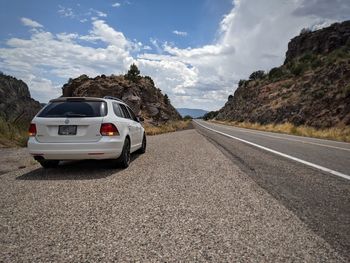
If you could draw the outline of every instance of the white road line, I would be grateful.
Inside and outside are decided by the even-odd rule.
[[[278,155],[295,161],[309,166],[332,174],[341,177],[345,179],[350,180],[350,176],[319,165],[300,159],[280,152],[274,150],[260,145],[255,143],[250,142],[246,140],[230,135],[216,130],[208,127],[197,122],[197,121],[193,121],[197,124],[207,129],[217,133],[225,136],[245,143],[256,147],[264,150]]]
[[[324,147],[337,149],[339,150],[350,151],[350,149],[341,147],[323,144],[313,142],[309,142],[304,140],[288,138],[275,135],[265,134],[265,131],[257,132],[252,131],[248,129],[240,128],[232,126],[226,126],[222,124],[219,125],[223,127],[224,128],[233,130],[235,129],[242,132],[249,133],[257,135],[280,139],[285,140],[301,142],[302,143],[315,145]]]
[[[273,133],[280,134],[284,136],[288,136],[289,137],[298,139],[299,138],[307,138],[312,140],[316,140],[321,142],[325,142],[325,141],[337,144],[346,145],[350,145],[350,143],[348,142],[338,141],[334,140],[317,138],[313,137],[307,137],[295,135],[293,135],[285,133],[281,133],[266,131],[252,129],[246,128],[237,127],[237,126],[221,124],[222,123],[208,122],[210,123],[221,126],[226,127],[231,127],[240,130],[244,131],[248,130],[252,131],[256,131],[260,133]]]

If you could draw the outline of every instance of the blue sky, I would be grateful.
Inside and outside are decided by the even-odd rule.
[[[203,45],[214,41],[217,28],[221,20],[223,15],[230,11],[232,4],[230,0],[204,0],[170,1],[159,0],[151,1],[144,0],[124,1],[113,1],[109,0],[93,1],[50,1],[30,1],[4,0],[0,12],[0,23],[8,26],[0,28],[0,33],[2,40],[15,35],[24,37],[29,35],[25,27],[21,26],[20,17],[27,17],[44,25],[50,32],[57,33],[69,31],[81,34],[87,33],[90,28],[88,21],[94,16],[98,17],[98,11],[107,15],[102,17],[110,26],[124,33],[128,39],[135,39],[144,43],[148,43],[150,38],[172,42],[183,48],[190,46],[194,47]],[[188,33],[186,37],[180,37],[172,32],[175,30]]]
[[[92,77],[101,74],[124,74],[131,63],[136,63],[143,74],[152,76],[157,86],[168,94],[173,104],[177,107],[201,108],[211,110],[221,108],[229,95],[233,93],[240,78],[248,78],[250,72],[260,69],[267,70],[282,63],[287,46],[288,41],[305,27],[317,29],[337,21],[349,19],[350,5],[347,0],[328,1],[324,0],[195,0],[179,1],[155,0],[143,0],[57,1],[35,1],[2,0],[0,8],[0,23],[5,26],[0,27],[0,70],[23,80],[28,84],[33,97],[43,102],[60,95],[60,89],[68,78],[86,74]]]

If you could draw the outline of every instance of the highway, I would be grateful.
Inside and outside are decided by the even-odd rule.
[[[244,130],[201,122],[196,122],[193,129],[148,137],[147,153],[140,155],[134,154],[129,168],[124,170],[112,168],[109,161],[97,161],[63,162],[55,169],[42,169],[38,164],[26,163],[19,169],[14,169],[19,166],[18,158],[25,159],[22,151],[12,149],[13,156],[12,169],[3,168],[0,178],[0,262],[205,262],[347,262],[350,256],[349,241],[349,212],[350,181],[343,177],[323,171],[240,140],[237,136],[251,141],[259,136]],[[330,147],[323,148],[339,158],[337,166],[328,167],[330,162],[317,164],[346,174],[346,165],[341,165],[345,157],[337,151],[347,151]],[[300,151],[305,153],[297,157],[306,159],[308,147],[322,147],[310,144]],[[330,146],[346,148],[346,144],[323,142]],[[282,140],[268,136],[269,144],[263,144],[273,148],[273,140]],[[304,147],[304,143],[292,142],[293,148],[298,149],[297,143]],[[297,155],[286,147],[284,152],[293,155]],[[223,131],[231,136],[219,134],[216,130]],[[3,151],[2,155],[10,156],[9,151]],[[317,162],[317,158],[306,161]],[[255,143],[264,143],[255,139]]]
[[[323,238],[340,253],[349,258],[350,252],[350,144],[346,143],[260,131],[240,128],[207,122],[200,120],[195,120],[194,125],[197,130],[220,149],[261,187],[266,190],[286,207],[292,211],[317,234]]]

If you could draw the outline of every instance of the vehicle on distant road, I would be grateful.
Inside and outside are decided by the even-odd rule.
[[[29,130],[28,151],[44,168],[52,168],[57,166],[61,160],[104,159],[113,159],[116,164],[120,167],[125,168],[129,166],[131,153],[135,152],[144,153],[146,150],[146,138],[145,131],[141,124],[142,118],[135,115],[128,105],[121,100],[116,98],[107,96],[103,98],[83,97],[63,97],[52,100],[35,116],[30,125]]]

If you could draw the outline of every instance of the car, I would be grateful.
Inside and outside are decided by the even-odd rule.
[[[29,128],[28,150],[35,160],[39,162],[43,168],[53,168],[58,166],[59,162],[65,160],[106,159],[111,159],[118,167],[127,168],[129,165],[132,152],[146,153],[146,136],[144,128],[141,124],[143,118],[137,116],[126,103],[119,99],[108,96],[103,98],[89,97],[61,97],[50,101],[33,119]]]

